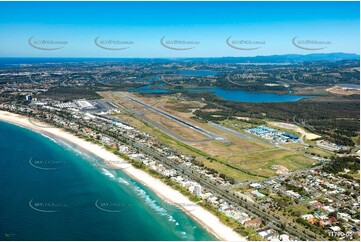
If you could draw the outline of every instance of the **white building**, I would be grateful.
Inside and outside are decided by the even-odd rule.
[[[194,188],[194,194],[198,197],[202,196],[201,195],[201,191],[202,189],[200,185],[195,185]]]

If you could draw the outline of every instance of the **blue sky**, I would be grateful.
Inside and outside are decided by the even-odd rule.
[[[334,52],[359,53],[360,39],[359,13],[360,11],[359,2],[0,2],[0,35],[1,39],[0,56],[5,57],[208,57],[231,56],[253,56],[257,55],[327,53]],[[193,42],[179,46],[166,42],[167,46],[178,47],[193,47],[188,50],[176,50],[162,46],[160,40],[165,36],[164,41],[183,40]],[[312,46],[299,44],[312,49],[297,48],[291,41],[297,36],[297,40],[323,41]],[[225,43],[230,36],[230,40],[258,42],[257,44],[240,44],[232,41],[234,47],[248,48],[258,47],[252,50],[242,50],[231,47]],[[97,44],[113,48],[120,47],[130,47],[123,50],[109,50],[95,45],[95,37],[99,37]],[[124,41],[131,44],[120,45],[113,44],[107,45],[101,40]],[[42,45],[42,40],[51,41],[64,41],[64,44]],[[61,49],[47,50],[37,48],[35,46],[48,48],[61,47]],[[310,50],[319,47],[327,47],[321,50]],[[34,47],[29,44],[29,37],[33,42]]]

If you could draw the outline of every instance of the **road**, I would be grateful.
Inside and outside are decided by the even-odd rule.
[[[211,191],[220,196],[229,203],[237,206],[237,207],[241,206],[248,213],[250,213],[266,219],[270,222],[279,227],[284,226],[286,231],[304,240],[312,240],[310,241],[319,240],[323,241],[323,238],[299,225],[291,222],[287,219],[270,211],[266,212],[261,210],[263,209],[258,207],[258,205],[240,199],[224,188],[216,185],[207,179],[202,177],[199,173],[195,173],[189,168],[183,167],[173,161],[168,159],[157,151],[150,148],[142,144],[132,141],[132,139],[123,135],[123,137],[120,141],[135,148],[156,159],[160,161],[164,165],[169,168],[174,169],[180,174],[187,175],[190,179],[199,183],[205,188]],[[119,140],[113,133],[105,131],[106,134]],[[296,227],[296,229],[290,226],[286,226],[291,223],[291,225]]]
[[[242,85],[238,83],[233,81],[230,79],[230,74],[232,73],[229,73],[226,77],[227,80],[231,83],[238,86],[242,86]]]
[[[134,148],[145,154],[146,154],[160,161],[165,166],[176,170],[180,174],[187,175],[190,179],[199,183],[205,188],[211,191],[216,195],[221,197],[230,204],[237,205],[237,207],[241,206],[248,213],[256,215],[262,218],[281,228],[284,227],[284,230],[296,236],[301,239],[314,241],[315,240],[324,240],[321,237],[297,224],[292,223],[280,215],[277,215],[272,212],[260,207],[260,206],[244,200],[240,199],[227,189],[223,187],[216,185],[212,182],[197,172],[193,172],[190,168],[184,167],[182,165],[170,160],[164,155],[158,151],[135,141],[130,137],[124,134],[114,132],[103,127],[97,130],[104,134],[114,138],[122,143]],[[78,125],[86,127],[95,128],[85,122],[77,121]],[[286,225],[291,224],[291,227]]]
[[[209,181],[192,172],[189,168],[181,167],[177,164],[158,154],[154,151],[149,148],[139,144],[136,144],[136,147],[146,153],[151,155],[159,160],[165,165],[170,168],[174,169],[181,173],[185,174],[191,179],[198,182],[203,186],[208,189],[220,195],[224,199],[231,204],[237,205],[237,206],[241,205],[245,209],[254,214],[266,219],[276,225],[280,227],[286,225],[291,222],[285,218],[281,217],[278,219],[274,217],[275,215],[274,213],[269,211],[268,213],[264,212],[253,204],[249,202],[244,201],[232,195],[229,191],[225,189],[215,185]],[[286,226],[285,230],[294,235],[305,240],[324,240],[313,232],[307,230],[299,225],[293,224],[297,229],[297,230],[289,226]],[[298,232],[304,230],[308,233]],[[313,238],[309,236],[313,236]]]
[[[160,161],[164,165],[169,168],[174,169],[180,174],[187,175],[190,179],[199,183],[205,188],[211,191],[221,197],[229,203],[237,206],[237,207],[241,206],[247,212],[258,216],[267,220],[268,221],[281,228],[284,227],[284,230],[304,240],[323,240],[323,238],[316,234],[310,231],[298,224],[289,221],[288,219],[274,213],[258,205],[240,199],[231,192],[224,188],[216,185],[207,179],[202,177],[201,174],[195,173],[190,169],[182,166],[173,162],[157,151],[150,148],[142,144],[133,141],[130,137],[125,137],[123,134],[121,140],[119,140],[119,137],[114,137],[113,133],[105,131],[106,134],[117,139],[122,142],[133,147],[150,156]],[[148,108],[158,110],[148,105],[144,104],[134,99],[137,102]],[[142,115],[142,114],[138,112],[138,115]],[[154,124],[156,122],[150,121]],[[163,116],[169,117],[164,114]],[[292,226],[288,226],[289,223]],[[155,125],[158,127],[159,124]],[[291,227],[294,226],[295,228]]]

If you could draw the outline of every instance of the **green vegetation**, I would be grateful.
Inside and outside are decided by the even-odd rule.
[[[358,157],[354,156],[349,156],[345,157],[333,157],[330,162],[330,163],[326,165],[321,169],[326,172],[334,174],[337,174],[345,172],[345,169],[350,170],[351,173],[357,172],[357,173],[359,172],[360,168],[360,160]],[[342,176],[349,179],[353,179],[355,178],[353,176],[346,174],[341,174],[341,176]],[[354,180],[358,180],[360,179],[359,174],[358,175],[358,179]]]
[[[242,131],[243,129],[255,127],[262,125],[266,125],[267,123],[267,122],[261,119],[228,119],[220,122],[223,125],[227,127],[234,128],[239,131]]]
[[[292,205],[286,208],[285,211],[290,215],[296,218],[300,217],[302,215],[307,214],[312,212],[313,210],[306,207],[305,205],[298,204],[296,205]]]
[[[253,228],[247,227],[247,228],[234,219],[228,217],[222,213],[218,211],[216,207],[215,207],[209,203],[202,201],[202,202],[198,204],[205,208],[209,211],[211,212],[219,218],[221,222],[230,227],[234,229],[234,231],[235,231],[243,236],[248,237],[249,240],[254,241],[261,241],[262,239],[263,238],[259,237],[255,230]]]
[[[135,116],[131,117],[135,118],[140,121],[146,126],[149,128],[151,128],[153,133],[159,138],[161,138],[161,140],[165,145],[172,146],[176,145],[180,147],[182,147],[189,151],[206,159],[207,161],[212,162],[216,162],[223,165],[228,166],[228,165],[221,161],[200,150],[193,147],[177,140],[173,138],[162,132],[153,126],[149,124],[141,119]],[[225,180],[230,182],[231,184],[235,183],[235,181],[234,176],[230,175],[229,172],[223,172],[224,170],[215,169],[209,166],[198,160],[197,160],[195,156],[192,157],[194,158],[190,161],[194,164],[207,169],[210,175],[211,174],[216,174],[220,173],[220,177],[221,177]],[[241,169],[236,169],[246,174],[252,176],[267,178],[256,174],[253,174],[249,172],[242,171]]]
[[[291,190],[303,196],[309,196],[309,195],[304,189],[302,186],[295,186],[291,184],[290,184],[287,182],[281,182],[282,186],[285,186],[287,190]]]
[[[356,95],[337,97],[333,97],[313,99],[309,99],[296,102],[264,103],[247,103],[226,101],[219,98],[211,93],[204,93],[190,94],[185,95],[190,100],[198,100],[205,99],[209,104],[193,113],[199,118],[216,122],[221,122],[231,118],[234,119],[237,117],[247,117],[251,119],[262,119],[266,118],[276,120],[285,121],[289,120],[294,121],[304,127],[325,137],[330,141],[338,144],[351,146],[355,144],[354,140],[359,134],[360,96]],[[207,109],[212,109],[217,108],[216,112],[208,112]]]
[[[96,89],[92,87],[59,87],[61,86],[50,89],[46,92],[37,95],[37,98],[50,98],[55,100],[64,101],[71,101],[75,99],[98,99],[102,97],[96,93]]]
[[[87,141],[94,143],[98,145],[102,145],[107,150],[126,160],[137,168],[142,170],[146,172],[152,176],[159,179],[169,186],[180,192],[187,197],[193,202],[196,202],[203,207],[218,217],[222,223],[234,229],[235,231],[243,236],[249,236],[249,240],[261,241],[261,239],[255,231],[254,229],[245,227],[237,221],[233,219],[228,217],[224,214],[218,211],[216,207],[213,206],[207,202],[194,195],[185,188],[175,181],[171,180],[170,178],[159,173],[149,168],[139,161],[135,160],[120,152],[116,149],[112,147],[107,145],[103,145],[100,141],[91,137],[85,136],[80,136]]]

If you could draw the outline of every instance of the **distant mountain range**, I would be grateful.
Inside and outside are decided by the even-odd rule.
[[[297,63],[301,62],[324,61],[331,61],[354,60],[360,60],[360,56],[356,54],[342,53],[316,53],[310,54],[305,55],[297,54],[273,55],[267,56],[243,57],[233,57],[211,58],[207,58],[211,62],[217,62],[222,61],[220,62],[243,63]]]
[[[241,57],[219,57],[207,58],[203,57],[197,58],[88,58],[68,57],[54,58],[46,57],[42,58],[36,57],[32,58],[26,57],[0,57],[0,65],[17,64],[46,63],[78,62],[92,62],[96,61],[113,62],[144,62],[163,63],[176,61],[183,62],[196,62],[219,63],[297,63],[319,61],[325,61],[360,60],[360,55],[347,53],[340,53],[318,53],[302,55],[300,54],[271,55],[267,56]]]

